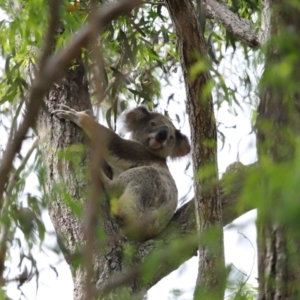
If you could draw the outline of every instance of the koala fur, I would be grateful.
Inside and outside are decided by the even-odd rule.
[[[110,199],[111,212],[119,221],[123,234],[131,239],[142,241],[156,236],[170,221],[176,209],[178,194],[174,180],[169,171],[166,161],[167,157],[175,158],[187,155],[190,151],[190,145],[186,136],[179,132],[169,119],[158,113],[150,112],[146,107],[142,106],[127,111],[120,116],[124,125],[123,132],[131,132],[131,140],[124,139],[112,131],[97,122],[85,112],[78,112],[62,104],[58,110],[52,111],[57,117],[72,121],[84,130],[91,139],[106,136],[103,140],[104,157],[113,170],[113,176],[112,180],[107,177],[101,169],[100,171],[105,190]]]

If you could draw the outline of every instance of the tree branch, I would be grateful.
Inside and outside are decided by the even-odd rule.
[[[215,20],[224,26],[231,33],[238,39],[247,45],[252,48],[257,48],[265,44],[268,40],[270,36],[271,27],[270,0],[262,0],[261,22],[261,26],[258,32],[250,21],[244,18],[241,18],[229,9],[226,4],[223,4],[215,0],[206,0],[206,16]]]
[[[238,204],[242,191],[247,179],[247,175],[255,169],[256,163],[245,166],[240,163],[233,163],[227,167],[226,173],[223,176],[219,183],[220,188],[223,216],[223,225],[226,226],[243,214],[255,208],[254,206],[243,206],[238,208]],[[161,251],[163,242],[163,249],[166,251],[170,246],[174,240],[185,240],[190,235],[195,235],[197,229],[196,229],[195,206],[192,199],[180,208],[175,214],[168,226],[155,238],[154,246],[150,249],[153,253]],[[159,268],[154,276],[148,286],[149,288],[158,282],[159,280],[178,268],[183,263],[187,260],[196,255],[197,251],[197,245],[190,243],[191,244],[186,244],[185,255],[174,258],[172,257],[164,261],[163,267]]]
[[[166,228],[154,239],[146,241],[138,246],[135,265],[131,268],[115,275],[101,287],[93,291],[94,295],[99,294],[107,293],[122,286],[135,282],[135,293],[140,295],[146,290],[157,283],[159,280],[178,268],[184,262],[197,254],[198,242],[195,213],[195,206],[192,200],[181,207],[176,213]],[[239,212],[237,206],[243,187],[245,184],[248,173],[253,171],[255,164],[244,166],[240,163],[234,163],[229,166],[219,183],[221,191],[224,225],[228,225],[236,218],[250,210],[256,207],[244,207]],[[158,266],[152,276],[148,274],[151,279],[147,282],[143,282],[141,275],[146,269],[148,273],[152,268],[148,266],[153,265],[153,261]],[[117,240],[121,236],[113,236]]]
[[[206,0],[206,12],[207,16],[215,20],[219,23],[225,26],[227,30],[231,33],[238,39],[250,47],[253,48],[260,46],[260,41],[253,25],[248,19],[241,18],[230,10],[226,5],[219,2],[215,0]]]

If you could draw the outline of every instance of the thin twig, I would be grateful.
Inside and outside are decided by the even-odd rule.
[[[23,159],[20,166],[19,167],[12,175],[9,181],[6,193],[6,195],[3,202],[3,206],[1,210],[1,215],[0,219],[3,223],[1,224],[0,239],[0,280],[3,278],[4,266],[6,255],[6,244],[9,231],[10,223],[7,219],[5,222],[3,221],[5,216],[7,216],[8,212],[8,208],[11,201],[10,202],[10,197],[13,189],[18,179],[21,172],[25,167],[25,166],[34,150],[35,150],[38,144],[38,140],[35,140],[31,147],[28,151],[26,155]]]
[[[12,119],[12,121],[9,135],[8,140],[8,144],[12,142],[16,129],[17,125],[17,120],[20,114],[20,112],[25,100],[25,98],[22,98],[19,103]],[[0,208],[1,210],[1,206]]]
[[[242,282],[241,283],[237,291],[234,292],[226,296],[225,298],[229,298],[231,299],[233,295],[235,295],[234,299],[238,299],[239,296],[244,286],[245,286],[251,275],[254,267],[256,254],[255,248],[253,244],[250,239],[241,232],[238,229],[238,233],[241,235],[249,242],[253,249],[254,253],[253,261],[251,269],[248,275],[244,272],[243,272],[239,269],[233,264],[231,264],[234,268],[244,276],[247,278]]]
[[[33,273],[32,270],[25,279],[24,276],[24,274],[19,275],[8,279],[0,278],[0,286],[3,285],[14,282],[20,282],[21,280],[25,281],[23,280],[27,281],[33,278],[34,276],[39,275],[44,272],[49,270],[49,268],[53,270],[53,271],[56,275],[58,278],[58,274],[56,269],[53,264],[43,268],[39,270],[36,269]],[[58,266],[60,264],[66,260],[62,257],[54,264]]]
[[[255,248],[253,244],[250,239],[241,232],[238,229],[238,233],[241,235],[249,242],[253,249],[254,254],[253,259],[252,266],[250,271],[247,277],[241,285],[238,291],[239,294],[244,286],[245,286],[251,275],[252,274],[255,263],[256,253]]]
[[[84,252],[86,274],[85,275],[85,285],[84,296],[86,300],[93,299],[94,287],[93,288],[94,256],[94,252],[96,235],[96,231],[95,229],[99,223],[98,217],[103,215],[99,212],[99,208],[98,201],[99,197],[102,193],[102,186],[98,183],[101,182],[99,177],[100,175],[98,166],[102,166],[103,156],[102,157],[103,149],[102,144],[92,140],[91,145],[91,193],[88,198],[85,213],[85,238],[86,242]],[[103,77],[100,59],[102,55],[99,48],[98,43],[99,34],[97,28],[97,17],[95,13],[97,5],[97,0],[91,0],[91,9],[90,22],[92,29],[90,32],[90,38],[91,58],[94,63],[93,71],[97,97],[97,101],[99,104],[104,100],[103,85],[102,87]]]

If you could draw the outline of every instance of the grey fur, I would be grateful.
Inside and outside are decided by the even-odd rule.
[[[178,193],[175,183],[166,164],[166,157],[180,157],[188,154],[190,150],[190,145],[186,136],[180,133],[169,119],[160,114],[148,111],[146,107],[142,106],[127,111],[120,116],[124,126],[124,131],[131,132],[131,140],[125,140],[112,131],[94,121],[92,117],[83,112],[78,112],[62,104],[59,109],[52,112],[58,117],[72,121],[84,130],[91,139],[104,136],[105,159],[112,166],[114,175],[112,180],[101,172],[104,186],[110,200],[112,214],[119,220],[124,235],[134,240],[144,240],[154,237],[165,227],[172,217],[176,209]],[[91,120],[84,119],[94,128],[88,130],[83,119],[87,117]]]

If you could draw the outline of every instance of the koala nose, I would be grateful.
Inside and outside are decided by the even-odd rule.
[[[167,139],[169,132],[169,131],[168,127],[164,126],[163,126],[159,128],[155,137],[155,138],[158,142],[162,143]]]

